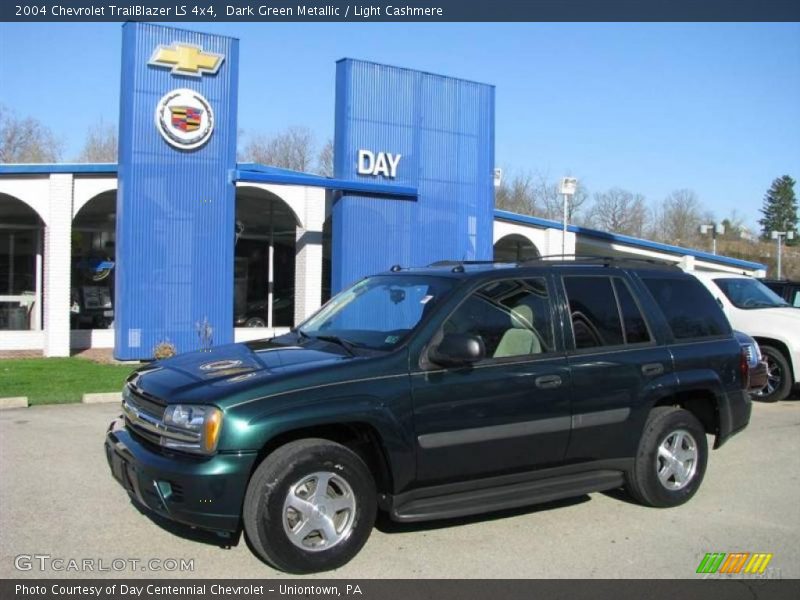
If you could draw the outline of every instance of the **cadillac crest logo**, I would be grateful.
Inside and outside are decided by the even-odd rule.
[[[170,91],[162,97],[157,106],[155,116],[156,127],[163,138],[172,146],[180,149],[191,150],[198,148],[205,144],[212,135],[214,127],[214,116],[210,103],[198,92],[185,88],[181,88]]]

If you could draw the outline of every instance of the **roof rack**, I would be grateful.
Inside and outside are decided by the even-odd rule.
[[[585,263],[600,264],[605,267],[618,266],[646,266],[658,269],[681,270],[679,266],[673,262],[651,258],[566,254],[553,254],[545,255],[519,261],[497,260],[441,260],[428,264],[427,268],[446,267],[451,267],[453,272],[464,272],[466,266],[472,266],[502,264],[521,266],[529,266],[537,264],[558,264],[578,266]],[[401,270],[400,265],[394,265],[391,270],[395,272]]]
[[[680,270],[679,266],[673,262],[658,259],[648,258],[587,255],[569,255],[555,254],[553,255],[546,255],[524,260],[516,263],[521,266],[535,263],[546,262],[560,262],[568,264],[591,263],[603,263],[604,267],[615,266],[622,266],[628,264],[636,264],[640,265],[644,263],[648,266],[656,268],[666,268],[672,270]]]
[[[479,265],[502,264],[514,264],[514,261],[500,260],[465,260],[461,261],[457,260],[440,260],[429,264],[427,268],[452,266],[471,265]]]

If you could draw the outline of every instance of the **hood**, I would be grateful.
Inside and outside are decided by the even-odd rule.
[[[131,378],[131,383],[142,391],[171,404],[180,402],[205,404],[213,402],[222,396],[227,396],[290,375],[302,374],[326,366],[355,360],[337,347],[327,343],[309,340],[298,343],[293,335],[278,338],[220,346],[209,351],[199,351],[183,354],[151,364],[137,371]]]
[[[739,309],[731,312],[729,316],[731,323],[735,329],[742,331],[753,337],[769,337],[774,339],[792,341],[795,345],[800,338],[800,309],[793,307],[777,307],[746,310]]]

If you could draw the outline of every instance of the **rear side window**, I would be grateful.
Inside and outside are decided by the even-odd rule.
[[[729,334],[731,329],[721,309],[706,288],[695,278],[642,278],[644,282],[664,314],[675,338],[679,340],[709,337]]]
[[[640,310],[633,297],[626,283],[622,279],[614,278],[614,285],[619,303],[626,343],[631,344],[650,342],[651,338],[645,321]]]
[[[610,277],[576,276],[564,277],[564,285],[568,300],[575,344],[577,349],[605,346],[622,345],[624,341],[621,322],[615,294]]]

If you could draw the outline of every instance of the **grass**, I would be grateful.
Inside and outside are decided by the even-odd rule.
[[[120,391],[127,376],[134,370],[134,366],[102,364],[81,358],[35,358],[31,359],[0,359],[0,397],[27,396],[31,405],[70,403],[80,402],[84,393],[112,392]]]

